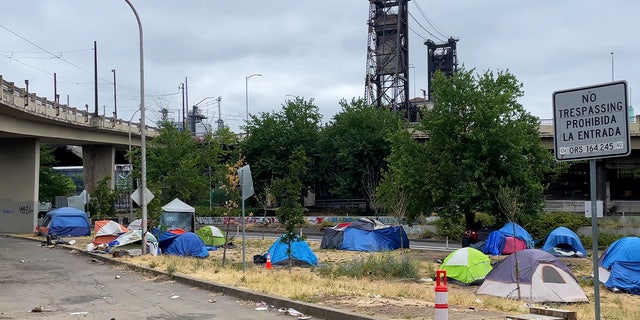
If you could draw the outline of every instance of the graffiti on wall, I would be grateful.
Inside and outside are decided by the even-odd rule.
[[[307,224],[312,225],[316,225],[325,223],[334,224],[349,222],[354,221],[363,217],[343,216],[308,216],[304,218]],[[237,224],[241,224],[243,218],[239,217],[196,217],[196,223],[202,225],[216,225]],[[253,216],[251,217],[245,217],[245,224],[261,224],[266,225],[278,223],[277,217],[257,217]],[[398,218],[394,217],[383,216],[376,219],[384,224],[393,225],[398,224]]]

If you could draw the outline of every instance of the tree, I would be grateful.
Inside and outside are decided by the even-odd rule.
[[[330,194],[335,197],[345,198],[365,197],[368,205],[377,214],[378,207],[375,190],[380,182],[381,171],[386,169],[387,164],[385,159],[391,151],[391,147],[386,139],[388,135],[396,130],[401,124],[401,119],[391,111],[383,108],[376,108],[369,106],[361,99],[353,99],[349,104],[345,99],[340,102],[342,111],[334,116],[333,120],[321,131],[321,141],[319,151],[321,155],[324,185],[331,185]]]
[[[226,218],[225,243],[222,262],[224,266],[226,260],[226,251],[227,247],[226,245],[229,241],[230,227],[232,222],[231,217],[236,209],[237,209],[241,200],[240,180],[237,172],[244,164],[244,159],[240,156],[234,164],[227,164],[224,176],[221,182],[221,189],[224,190],[226,200],[224,205]]]
[[[289,271],[292,266],[291,253],[291,243],[297,240],[296,228],[304,225],[304,209],[301,204],[300,198],[303,185],[301,179],[306,173],[308,160],[303,149],[299,146],[293,153],[290,158],[289,176],[274,180],[273,191],[276,199],[280,206],[277,215],[278,221],[285,227],[285,232],[279,241],[284,242],[288,245]]]
[[[257,116],[253,114],[245,128],[247,135],[241,143],[241,149],[246,158],[246,162],[251,165],[254,183],[258,188],[269,184],[272,180],[286,177],[289,173],[291,155],[297,148],[302,148],[309,159],[309,165],[314,167],[316,162],[313,157],[317,152],[318,139],[321,120],[321,116],[318,111],[318,107],[314,104],[313,99],[307,100],[299,97],[292,101],[287,101],[279,112],[261,113]],[[315,178],[309,174],[315,170],[310,170],[300,177],[303,186],[312,185]]]
[[[223,172],[221,161],[225,154],[219,142],[220,136],[215,137],[210,133],[202,139],[196,139],[187,131],[178,131],[170,122],[165,122],[160,125],[160,135],[152,140],[149,146],[147,154],[148,161],[147,175],[149,183],[159,187],[161,193],[156,195],[162,203],[166,203],[178,197],[187,203],[195,204],[200,203],[208,203],[211,182],[216,181]]]
[[[105,219],[110,218],[115,216],[115,202],[117,197],[117,193],[109,187],[110,176],[106,176],[98,182],[89,202],[90,212],[94,214],[94,219]]]
[[[39,181],[39,202],[54,202],[56,196],[71,196],[76,190],[75,184],[71,178],[64,175],[59,174],[52,168],[55,163],[55,159],[51,147],[44,145],[40,145],[40,158]]]
[[[433,82],[434,107],[426,112],[420,126],[428,137],[424,152],[429,156],[423,158],[425,193],[429,198],[427,209],[437,211],[441,218],[455,221],[464,215],[467,229],[474,228],[475,213],[480,211],[496,214],[501,211],[496,195],[502,188],[519,189],[518,203],[522,203],[522,215],[534,216],[541,211],[543,204],[543,179],[552,161],[550,153],[542,147],[539,135],[539,119],[526,112],[516,100],[523,95],[522,86],[510,72],[494,72],[488,71],[481,75],[462,69],[448,79],[441,73],[436,73]]]

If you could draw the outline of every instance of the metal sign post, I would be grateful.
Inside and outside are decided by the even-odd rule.
[[[590,187],[592,235],[592,243],[595,319],[600,320],[599,274],[598,257],[598,232],[596,182],[596,159],[609,157],[626,156],[630,154],[630,137],[628,127],[627,83],[622,81],[553,92],[554,132],[554,147],[555,158],[560,161],[589,159],[590,169]]]
[[[246,270],[245,247],[246,247],[245,242],[245,200],[252,196],[254,194],[254,190],[252,180],[251,173],[249,165],[245,165],[238,170],[239,179],[242,190],[242,217],[241,221],[242,225],[242,260],[243,274]]]

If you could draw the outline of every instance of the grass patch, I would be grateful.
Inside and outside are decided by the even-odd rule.
[[[388,253],[379,253],[375,254],[371,253],[368,257],[358,259],[348,262],[327,264],[318,268],[318,272],[321,276],[333,278],[340,277],[346,277],[358,279],[369,278],[377,280],[384,279],[419,279],[420,263],[406,256],[398,257]]]

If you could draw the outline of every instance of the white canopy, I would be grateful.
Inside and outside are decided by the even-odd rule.
[[[177,198],[176,198],[161,208],[163,212],[182,212],[195,213],[195,208],[190,206]]]

